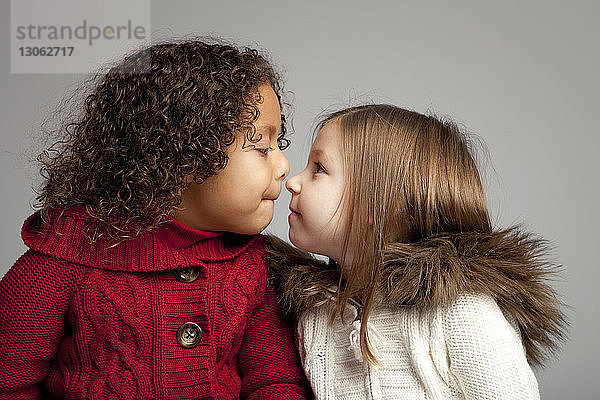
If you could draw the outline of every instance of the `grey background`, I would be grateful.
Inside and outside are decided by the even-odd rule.
[[[386,1],[363,2],[269,1],[236,2],[152,1],[152,36],[161,39],[193,33],[212,33],[268,49],[276,63],[284,70],[288,90],[293,91],[295,133],[286,154],[295,174],[304,168],[314,117],[323,110],[368,101],[389,102],[424,112],[431,110],[454,117],[486,141],[490,155],[486,182],[491,212],[499,227],[522,221],[555,245],[554,257],[566,270],[555,286],[569,308],[570,339],[563,347],[558,358],[536,373],[543,399],[596,399],[599,366],[598,319],[600,269],[597,256],[599,209],[597,113],[599,109],[600,69],[600,3],[593,1],[446,2]],[[0,159],[2,216],[4,222],[0,227],[0,277],[26,249],[19,236],[22,223],[31,212],[32,184],[37,178],[35,168],[26,164],[21,153],[32,146],[29,138],[66,89],[83,78],[79,75],[11,75],[8,56],[2,58],[0,68]],[[274,220],[267,230],[287,239],[288,193],[284,190],[277,204]],[[8,55],[9,37],[9,2],[2,0],[0,51]]]

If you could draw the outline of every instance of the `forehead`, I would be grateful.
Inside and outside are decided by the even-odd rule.
[[[253,137],[249,139],[255,144],[257,140],[266,141],[270,141],[277,138],[281,125],[281,109],[276,95],[270,84],[261,84],[258,89],[258,93],[260,96],[253,105],[258,109],[259,115],[257,119],[252,124],[255,129]],[[236,134],[236,140],[247,144],[248,137],[245,132]]]
[[[261,84],[258,89],[259,94],[261,99],[255,105],[260,113],[259,117],[255,122],[257,129],[264,127],[275,126],[277,129],[281,123],[281,108],[277,97],[272,87],[268,84]]]
[[[331,121],[324,125],[318,133],[311,150],[315,155],[321,155],[324,153],[331,156],[341,156],[341,140],[338,123]]]

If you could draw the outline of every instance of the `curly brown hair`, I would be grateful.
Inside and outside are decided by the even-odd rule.
[[[283,89],[281,78],[268,60],[255,49],[238,47],[218,39],[189,40],[157,44],[131,54],[105,74],[96,74],[95,88],[85,98],[81,115],[53,133],[60,137],[37,157],[43,182],[41,190],[36,190],[36,208],[40,208],[42,220],[46,222],[49,210],[56,207],[64,208],[84,204],[95,222],[92,235],[86,230],[91,244],[104,234],[118,240],[131,238],[169,221],[166,217],[180,204],[186,176],[193,174],[195,183],[200,183],[226,166],[228,158],[225,148],[234,142],[236,133],[244,132],[248,141],[256,142],[254,122],[260,116],[256,104],[260,99],[257,88],[265,82],[273,88],[282,107],[287,104],[282,101]],[[278,144],[282,150],[290,144],[286,136],[286,119],[282,112]]]

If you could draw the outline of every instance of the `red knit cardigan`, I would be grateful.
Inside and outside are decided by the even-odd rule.
[[[42,224],[38,211],[26,219],[21,236],[28,248],[0,282],[0,399],[68,398],[75,399],[200,399],[208,398],[298,399],[312,396],[301,368],[291,329],[282,319],[272,291],[266,284],[266,266],[263,260],[264,242],[262,236],[244,236],[194,230],[176,220],[111,248],[100,245],[103,251],[92,251],[85,241],[82,229],[91,219],[82,205],[60,213],[52,212],[49,224]],[[185,322],[193,322],[203,330],[200,340],[194,348],[186,348],[179,344],[177,331]],[[194,266],[200,275],[195,280],[187,282],[176,279],[177,271]]]

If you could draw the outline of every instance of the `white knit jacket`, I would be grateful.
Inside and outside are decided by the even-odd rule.
[[[447,306],[439,307],[432,312],[425,312],[409,306],[390,308],[378,306],[372,310],[368,324],[370,341],[381,364],[378,368],[362,360],[359,343],[360,320],[353,321],[357,315],[356,309],[349,305],[344,324],[338,315],[332,327],[328,324],[331,307],[321,306],[306,310],[300,316],[297,330],[302,363],[317,399],[349,400],[354,399],[473,399],[518,400],[539,399],[538,385],[534,374],[527,361],[519,331],[512,317],[504,314],[492,297],[480,294],[462,294]]]

